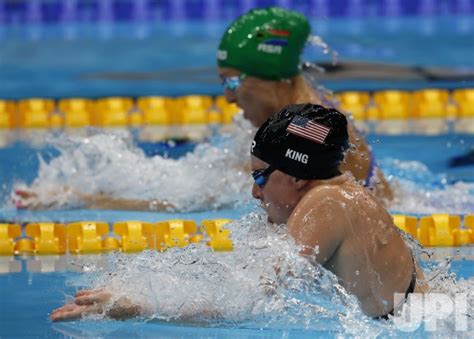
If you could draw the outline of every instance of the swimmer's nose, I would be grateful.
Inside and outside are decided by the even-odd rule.
[[[236,100],[235,91],[229,90],[230,89],[225,89],[224,91],[224,95],[227,101],[227,102],[232,103],[236,103]]]
[[[252,189],[252,196],[256,199],[263,201],[263,197],[261,191],[261,190],[254,182]]]

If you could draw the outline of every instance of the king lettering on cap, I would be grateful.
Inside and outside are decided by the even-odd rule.
[[[306,154],[298,152],[289,148],[288,148],[286,152],[285,157],[289,158],[296,161],[306,164],[308,163],[309,156]]]

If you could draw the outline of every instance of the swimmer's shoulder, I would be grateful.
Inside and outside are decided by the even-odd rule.
[[[298,204],[296,210],[301,215],[305,215],[309,213],[319,213],[323,211],[327,212],[334,211],[342,211],[347,210],[350,205],[354,203],[352,198],[355,192],[363,189],[356,183],[352,174],[343,174],[335,178],[328,180],[320,180],[317,185],[307,192]]]
[[[328,180],[322,180],[306,194],[305,198],[312,199],[330,198],[337,199],[342,199],[347,198],[347,193],[358,188],[354,177],[349,171],[336,177]]]
[[[322,184],[313,188],[306,194],[302,200],[302,202],[311,201],[321,201],[327,199],[334,199],[339,200],[344,189],[339,186],[327,184]]]
[[[306,215],[311,212],[317,214],[321,212],[321,210],[327,210],[344,208],[347,200],[344,195],[346,189],[342,185],[330,183],[323,183],[319,184],[308,191],[298,204],[296,210],[300,212],[302,215]]]

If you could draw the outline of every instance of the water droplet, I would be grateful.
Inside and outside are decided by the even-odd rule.
[[[320,36],[315,35],[311,35],[308,39],[308,44],[311,45],[316,46],[321,48],[324,54],[330,54],[333,65],[337,64],[338,53],[330,47],[329,46]]]

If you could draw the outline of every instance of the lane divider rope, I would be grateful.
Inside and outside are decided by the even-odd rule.
[[[112,251],[120,251],[126,253],[136,253],[147,249],[162,251],[172,247],[184,247],[193,243],[198,243],[204,240],[209,247],[216,252],[233,250],[234,246],[230,236],[231,231],[224,226],[232,220],[226,219],[203,220],[198,227],[196,221],[176,219],[154,223],[139,221],[122,221],[114,223],[111,229],[108,223],[97,221],[82,221],[66,224],[47,222],[28,223],[22,227],[18,224],[12,224],[6,223],[0,224],[0,254],[9,256],[27,254],[41,255],[46,254],[79,254],[100,253]],[[412,216],[396,214],[392,215],[394,222],[398,227],[418,240],[423,246],[444,247],[461,246],[474,244],[474,215],[461,216],[445,214],[435,214],[418,218]]]

